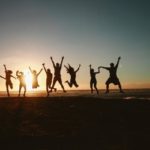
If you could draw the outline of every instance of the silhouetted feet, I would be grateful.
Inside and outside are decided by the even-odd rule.
[[[124,93],[124,91],[122,90],[120,90],[120,93]]]
[[[108,94],[109,92],[109,90],[106,90],[105,94]]]

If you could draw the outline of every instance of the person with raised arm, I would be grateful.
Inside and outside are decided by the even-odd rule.
[[[17,79],[12,75],[13,71],[11,70],[7,70],[5,63],[3,66],[4,66],[5,72],[6,88],[8,97],[10,96],[9,90],[9,86],[12,90],[13,88],[13,84],[11,80],[11,78]]]
[[[50,69],[48,69],[50,68],[46,69],[45,64],[44,62],[42,65],[45,71],[46,75],[46,86],[47,96],[49,96],[49,90],[52,89],[51,86],[52,81],[53,77],[53,74],[52,74]],[[53,87],[54,91],[58,90],[55,88],[54,88]]]
[[[20,84],[19,82],[19,92],[18,96],[20,97],[21,89],[24,88],[24,92],[23,96],[25,97],[26,91],[26,86],[25,77],[23,72],[16,71],[16,75],[18,80],[19,80]]]
[[[81,66],[79,63],[79,66],[75,71],[74,68],[69,65],[71,64],[68,64],[68,68],[65,64],[64,66],[66,69],[68,74],[69,72],[70,76],[70,82],[67,80],[68,81],[64,81],[69,85],[70,89],[74,84],[75,87],[79,87],[79,86],[76,81],[76,74],[79,70]]]
[[[50,57],[51,61],[53,65],[54,71],[54,77],[51,92],[54,87],[57,81],[58,81],[61,86],[63,90],[63,92],[67,92],[66,91],[64,88],[64,87],[62,83],[61,74],[62,65],[64,58],[63,56],[59,65],[59,63],[54,64],[56,63],[54,62],[52,57]]]
[[[120,89],[120,93],[124,93],[122,89],[121,83],[120,82],[117,76],[117,71],[118,67],[121,57],[118,57],[118,60],[115,66],[114,63],[110,63],[110,67],[105,67],[101,66],[98,68],[102,68],[108,70],[110,75],[108,79],[105,84],[106,84],[106,93],[109,93],[109,84],[113,83],[114,85],[118,85],[119,89]]]
[[[96,75],[101,72],[100,71],[99,67],[97,72],[93,71],[95,70],[91,67],[91,63],[89,66],[90,70],[90,76],[91,78],[90,83],[91,93],[93,93],[93,85],[95,89],[98,95],[99,95],[99,92],[97,88],[97,84]]]
[[[37,74],[37,71],[36,70],[32,70],[30,66],[29,69],[32,75],[32,88],[34,89],[38,87],[39,87],[38,81],[38,77],[42,71],[44,69],[41,69]]]

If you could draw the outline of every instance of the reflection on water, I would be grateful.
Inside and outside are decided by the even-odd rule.
[[[127,96],[129,97],[124,97],[125,100],[137,99],[136,98],[135,96]]]

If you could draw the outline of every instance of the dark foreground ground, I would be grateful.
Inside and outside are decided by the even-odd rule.
[[[150,101],[142,99],[115,99],[114,96],[112,100],[109,96],[106,100],[99,97],[66,96],[68,97],[58,96],[60,97],[54,96],[56,97],[44,98],[46,97],[8,98],[0,98],[0,146],[5,148],[1,149],[19,149],[46,150],[50,149],[65,150],[88,150],[86,149],[95,150],[125,150],[150,149]]]

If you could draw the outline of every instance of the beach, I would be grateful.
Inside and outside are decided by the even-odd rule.
[[[84,149],[98,149],[115,150],[144,149],[149,145],[150,133],[150,95],[149,89],[144,90],[126,90],[124,94],[119,93],[115,90],[110,92],[110,94],[106,94],[101,90],[100,95],[92,94],[88,91],[69,91],[65,94],[60,91],[56,93],[51,93],[50,97],[46,97],[42,91],[40,94],[31,93],[25,97],[17,97],[16,93],[11,97],[7,97],[1,94],[0,101],[0,138],[3,143],[7,143],[9,141],[13,142],[13,146],[19,149],[23,144],[25,149],[58,149],[69,149],[73,150]],[[32,146],[28,146],[31,144],[32,142]],[[11,145],[5,145],[6,147]]]

